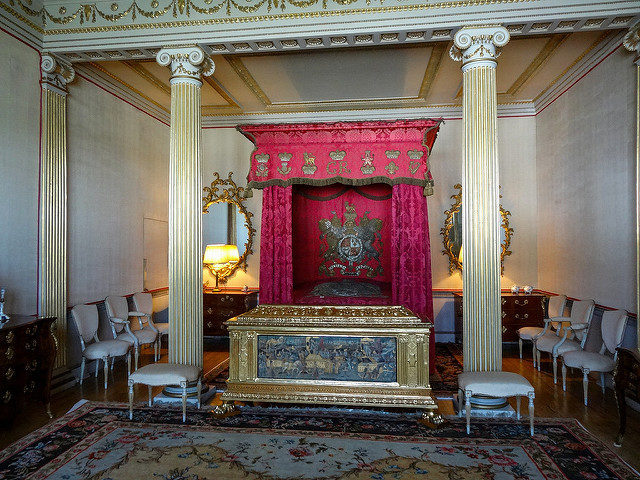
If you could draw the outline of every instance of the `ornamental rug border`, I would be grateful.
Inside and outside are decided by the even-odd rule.
[[[376,412],[367,410],[336,409],[244,407],[241,415],[219,420],[214,419],[207,410],[190,410],[186,424],[182,424],[180,408],[161,408],[136,405],[133,422],[128,421],[128,405],[122,403],[88,402],[35,431],[0,452],[0,478],[46,478],[45,472],[61,466],[60,457],[80,453],[80,448],[120,428],[154,428],[158,431],[171,431],[184,437],[197,432],[224,432],[266,434],[282,437],[302,436],[323,439],[346,439],[380,441],[409,444],[440,445],[452,455],[458,450],[477,445],[486,448],[498,445],[506,448],[510,445],[522,448],[534,455],[529,457],[537,470],[548,478],[592,479],[638,479],[638,473],[574,419],[536,418],[536,434],[532,439],[528,434],[528,422],[496,419],[482,420],[473,422],[471,435],[467,436],[464,419],[453,418],[440,430],[432,430],[417,423],[415,415]],[[16,473],[3,468],[14,455],[19,465],[22,458],[21,470]],[[518,466],[501,455],[497,455],[503,458],[493,463],[499,466],[504,465],[503,460],[513,466],[513,473],[518,474]],[[34,466],[29,464],[35,457],[40,463]],[[58,447],[55,442],[67,443]]]

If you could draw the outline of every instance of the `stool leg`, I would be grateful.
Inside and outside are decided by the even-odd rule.
[[[112,371],[114,367],[115,357],[112,357],[111,360],[111,364],[110,368]]]
[[[563,391],[567,392],[566,391],[566,382],[567,370],[566,366],[563,360],[562,369],[562,385]]]
[[[134,383],[131,381],[129,381],[129,419],[132,420],[133,414],[133,409],[134,389]]]
[[[182,395],[182,407],[183,419],[183,423],[186,422],[186,414],[187,394],[187,381],[183,382],[182,383],[183,390]]]
[[[600,376],[601,378],[601,387],[603,395],[607,394],[606,393],[605,374],[604,372],[601,372]]]
[[[100,359],[96,359],[95,377],[96,379],[98,376],[99,369],[100,363]]]
[[[583,369],[583,385],[584,405],[587,406],[588,404],[588,384],[589,380],[588,379],[588,375],[590,371],[589,369]]]
[[[519,344],[519,357],[521,361],[523,357],[523,342],[521,338],[520,337],[518,342]]]
[[[150,408],[153,404],[152,387],[151,385],[148,385],[148,404]]]
[[[105,391],[107,389],[107,385],[109,368],[109,361],[108,357],[104,357],[106,358],[103,358],[104,368],[103,366],[104,374],[104,387]]]
[[[201,396],[202,386],[202,382],[201,378],[198,379],[197,388],[197,407],[200,408],[201,406]]]
[[[462,389],[459,389],[458,392],[458,413],[459,417],[462,417],[463,413],[462,414],[463,410],[464,394]]]
[[[84,356],[81,361],[80,374],[80,378],[79,382],[81,386],[83,383],[84,376],[85,370],[85,366],[86,360]]]
[[[521,417],[521,399],[520,395],[518,395],[516,396],[517,412],[517,419],[519,420]]]
[[[471,413],[470,399],[473,393],[469,390],[465,390],[465,400],[466,414],[467,434],[470,434],[470,411]]]
[[[534,434],[534,392],[533,392],[529,394],[529,405],[530,427],[530,433],[532,437]]]

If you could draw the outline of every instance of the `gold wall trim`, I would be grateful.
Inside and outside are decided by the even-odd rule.
[[[524,85],[548,60],[560,46],[571,35],[568,33],[551,36],[540,52],[536,56],[532,61],[506,92],[507,94],[512,95],[516,94]]]
[[[271,101],[239,57],[233,56],[224,56],[224,58],[229,64],[245,85],[256,97],[264,106],[271,106],[272,102]]]
[[[231,96],[226,90],[215,76],[213,75],[204,77],[204,81],[216,91],[229,105],[224,106],[212,105],[206,105],[206,107],[213,107],[217,108],[224,107],[231,107],[240,108],[238,104]]]
[[[138,75],[162,91],[169,97],[171,93],[171,87],[165,83],[146,69],[143,65],[143,62],[137,62],[125,60],[121,62],[126,66],[132,70]],[[119,79],[120,83],[124,83],[123,81]],[[113,77],[117,77],[114,74]]]

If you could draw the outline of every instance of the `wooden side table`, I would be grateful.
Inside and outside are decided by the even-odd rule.
[[[56,342],[51,330],[56,317],[39,318],[31,316],[17,315],[12,315],[9,321],[0,331],[0,424],[8,426],[16,415],[16,411],[25,399],[38,398],[45,404],[48,415],[52,417],[50,409],[50,389],[51,379],[56,352]]]
[[[232,318],[248,311],[257,306],[258,300],[258,289],[252,289],[245,293],[242,289],[227,288],[217,292],[208,290],[204,290],[203,295],[203,332],[204,336],[227,336],[228,332],[224,322]]]
[[[620,423],[618,435],[614,443],[615,446],[620,447],[626,430],[626,407],[625,392],[628,387],[633,386],[636,391],[636,396],[640,396],[640,353],[636,350],[619,347],[617,350],[617,365],[614,373],[615,391]]]

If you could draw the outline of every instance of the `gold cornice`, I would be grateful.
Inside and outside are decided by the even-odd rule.
[[[122,61],[123,64],[132,70],[138,75],[146,80],[162,91],[166,94],[170,96],[171,92],[170,86],[163,82],[157,77],[147,70],[142,64],[142,62]]]
[[[34,30],[38,33],[44,35],[46,31],[42,27],[36,24],[13,9],[9,6],[0,1],[0,7],[18,20],[24,23]]]
[[[531,77],[533,75],[542,67],[559,47],[570,35],[569,32],[564,34],[552,35],[541,50],[506,92],[508,94],[513,95],[517,93]]]
[[[235,72],[245,85],[265,107],[271,106],[272,102],[271,101],[248,70],[239,57],[235,56],[224,56],[223,58],[228,62]]]
[[[609,36],[615,34],[616,31],[605,31],[579,56],[567,67],[545,88],[532,100],[535,102],[560,80],[579,62],[590,52],[598,45],[603,41]]]
[[[448,43],[440,42],[433,45],[432,51],[429,60],[422,82],[418,96],[426,100],[434,80],[439,70],[444,53],[448,50]]]
[[[461,0],[430,4],[408,5],[401,5],[389,7],[358,8],[354,9],[314,11],[284,14],[275,14],[240,17],[216,18],[193,20],[178,20],[171,22],[158,22],[152,23],[70,28],[45,30],[43,35],[58,35],[102,32],[122,30],[132,30],[172,28],[187,26],[205,26],[221,24],[261,22],[305,18],[316,18],[355,15],[388,13],[487,5],[535,2],[539,0]],[[32,11],[37,15],[46,15],[54,23],[68,23],[79,15],[84,16],[94,10],[105,20],[114,22],[122,19],[131,11],[136,11],[138,15],[149,18],[157,18],[159,12],[166,14],[169,9],[148,12],[141,9],[134,0],[129,8],[117,15],[112,15],[101,12],[94,5],[84,5],[86,12],[81,9],[66,17],[54,17],[43,8],[42,11]],[[254,12],[267,2],[264,0],[256,5],[249,7],[244,7],[231,0],[225,0],[215,7],[202,8],[187,0],[172,0],[167,7],[173,6],[174,17],[178,17],[177,10],[189,17],[191,9],[200,14],[212,15],[221,10],[224,5],[229,4],[225,10],[230,15],[230,5],[241,7]],[[302,4],[290,0],[286,0],[292,5],[299,8],[315,6],[321,0],[310,0]],[[350,0],[333,0],[345,6],[354,2]],[[95,15],[92,15],[91,21],[95,21]],[[20,0],[16,1],[24,8]],[[327,2],[323,0],[325,7]]]

